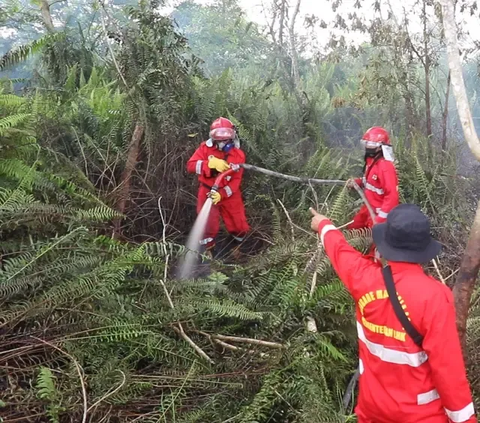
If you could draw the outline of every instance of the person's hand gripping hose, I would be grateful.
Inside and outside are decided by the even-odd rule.
[[[208,157],[208,166],[210,169],[214,169],[218,171],[219,172],[223,172],[229,169],[230,165],[224,160],[218,158],[212,155]]]

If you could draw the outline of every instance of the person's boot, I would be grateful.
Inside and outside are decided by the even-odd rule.
[[[216,255],[216,245],[214,244],[212,245],[208,245],[206,246],[202,245],[199,250],[199,254],[204,257],[200,257],[200,260],[206,263],[213,261]]]
[[[206,248],[204,254],[207,258],[208,262],[213,261],[215,253],[214,248],[214,246],[211,246]]]
[[[207,277],[211,272],[211,264],[214,259],[215,253],[215,246],[207,246],[209,247],[201,246],[198,252],[199,254],[199,260],[197,263],[197,277]]]
[[[240,262],[245,258],[244,255],[241,250],[241,247],[243,243],[243,239],[240,239],[234,236],[232,236],[232,240],[229,244],[231,247],[228,255],[230,260],[228,261],[231,261],[235,263],[239,263]]]
[[[230,255],[232,259],[236,262],[237,262],[241,259],[242,255],[240,249],[240,245],[234,245],[234,246],[230,252]]]

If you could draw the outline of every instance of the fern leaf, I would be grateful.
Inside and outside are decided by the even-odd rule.
[[[38,52],[50,43],[53,42],[58,41],[64,38],[64,34],[60,33],[53,34],[48,34],[41,38],[33,41],[29,43],[22,46],[17,47],[11,50],[4,55],[0,59],[0,71],[26,60],[30,56]]]

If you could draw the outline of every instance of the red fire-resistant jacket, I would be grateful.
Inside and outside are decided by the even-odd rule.
[[[355,411],[359,417],[359,422],[386,423],[416,423],[477,422],[455,322],[453,296],[449,288],[423,272],[421,265],[398,262],[389,262],[400,301],[415,328],[424,336],[423,347],[418,347],[403,329],[389,300],[380,265],[363,256],[348,244],[340,231],[327,220],[320,223],[319,233],[326,252],[339,276],[356,302],[356,320],[359,342],[359,399]]]
[[[399,204],[398,181],[397,173],[393,163],[381,157],[380,159],[367,158],[366,168],[364,176],[355,180],[358,185],[364,189],[365,196],[377,215],[376,219],[377,223],[383,223],[386,219],[390,211]],[[366,212],[364,216],[369,216]]]
[[[227,163],[240,164],[245,163],[245,154],[240,148],[234,148],[227,154],[219,150],[212,145],[208,147],[207,142],[203,142],[187,162],[187,171],[190,173],[197,173],[199,182],[211,188],[214,183],[218,173],[208,167],[208,157],[213,154],[216,157],[227,161]],[[235,195],[239,190],[244,170],[242,167],[238,171],[233,173],[233,175],[225,177],[221,182],[219,192],[222,197],[222,202]]]

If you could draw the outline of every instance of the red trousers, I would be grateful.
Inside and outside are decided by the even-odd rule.
[[[346,228],[351,229],[356,229],[369,228],[373,227],[373,222],[367,207],[364,204],[353,218],[353,223],[352,223]]]
[[[356,229],[373,228],[373,222],[367,207],[363,205],[356,215],[353,218],[353,223],[347,226],[347,229],[351,230]],[[374,257],[376,248],[375,244],[372,243],[372,245],[366,255]],[[358,421],[361,422],[361,420]],[[365,422],[368,423],[368,421]]]
[[[201,239],[200,243],[208,248],[215,245],[215,239],[218,233],[220,225],[220,215],[228,232],[239,241],[243,240],[246,234],[250,229],[249,225],[246,218],[245,209],[240,191],[236,191],[231,197],[223,199],[216,205],[212,205],[203,238]],[[208,197],[209,189],[201,185],[198,192],[197,205],[197,214],[199,213]]]
[[[357,423],[387,423],[385,420],[375,420],[374,416],[373,418],[366,417],[362,411],[357,406],[355,410],[355,414],[357,415]],[[418,423],[449,423],[450,421],[446,415],[436,415],[434,416],[428,417],[418,421]],[[404,421],[401,415],[393,416],[392,415],[392,419],[388,423],[403,423]]]

